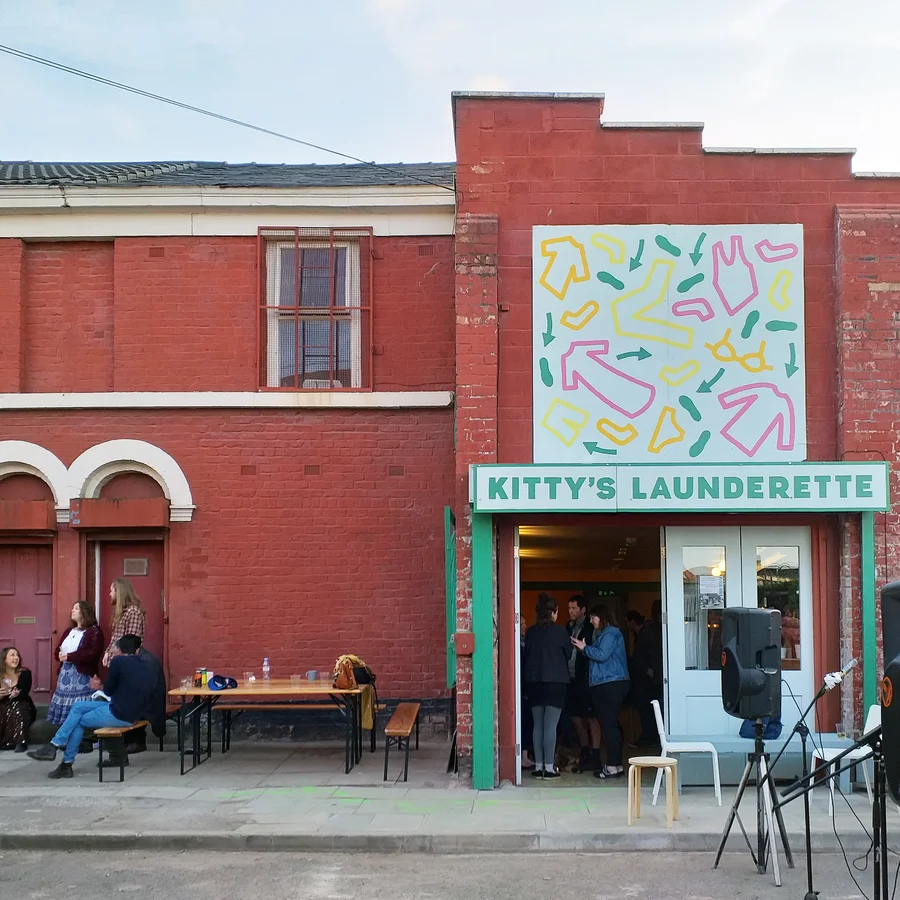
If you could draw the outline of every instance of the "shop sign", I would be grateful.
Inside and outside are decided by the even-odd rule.
[[[470,478],[470,499],[476,512],[713,512],[886,511],[889,507],[888,467],[886,463],[824,463],[785,464],[637,465],[489,465],[472,467]]]

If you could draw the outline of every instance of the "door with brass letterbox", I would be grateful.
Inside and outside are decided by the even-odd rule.
[[[53,688],[52,673],[52,660],[53,548],[49,545],[10,545],[0,547],[0,647],[14,646],[19,650],[23,664],[32,671],[33,683],[32,694],[38,702],[47,701]]]

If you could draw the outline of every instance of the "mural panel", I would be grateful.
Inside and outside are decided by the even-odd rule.
[[[801,225],[706,226],[540,226],[533,228],[533,332],[534,462],[785,462],[806,459],[803,250]]]

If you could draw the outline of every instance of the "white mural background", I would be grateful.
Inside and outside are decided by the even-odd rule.
[[[766,462],[806,460],[803,258],[803,234],[801,225],[607,226],[538,226],[533,229],[533,334],[534,462]]]

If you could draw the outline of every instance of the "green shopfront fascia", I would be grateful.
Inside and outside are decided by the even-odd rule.
[[[592,513],[731,513],[836,513],[861,515],[863,667],[864,702],[867,706],[876,700],[876,629],[874,512],[889,510],[888,465],[881,463],[799,462],[782,464],[751,463],[737,464],[610,465],[597,464],[476,465],[470,468],[469,490],[472,513],[472,625],[476,637],[473,664],[473,783],[480,790],[494,787],[495,755],[494,737],[495,665],[493,656],[495,609],[494,516],[503,514]]]

